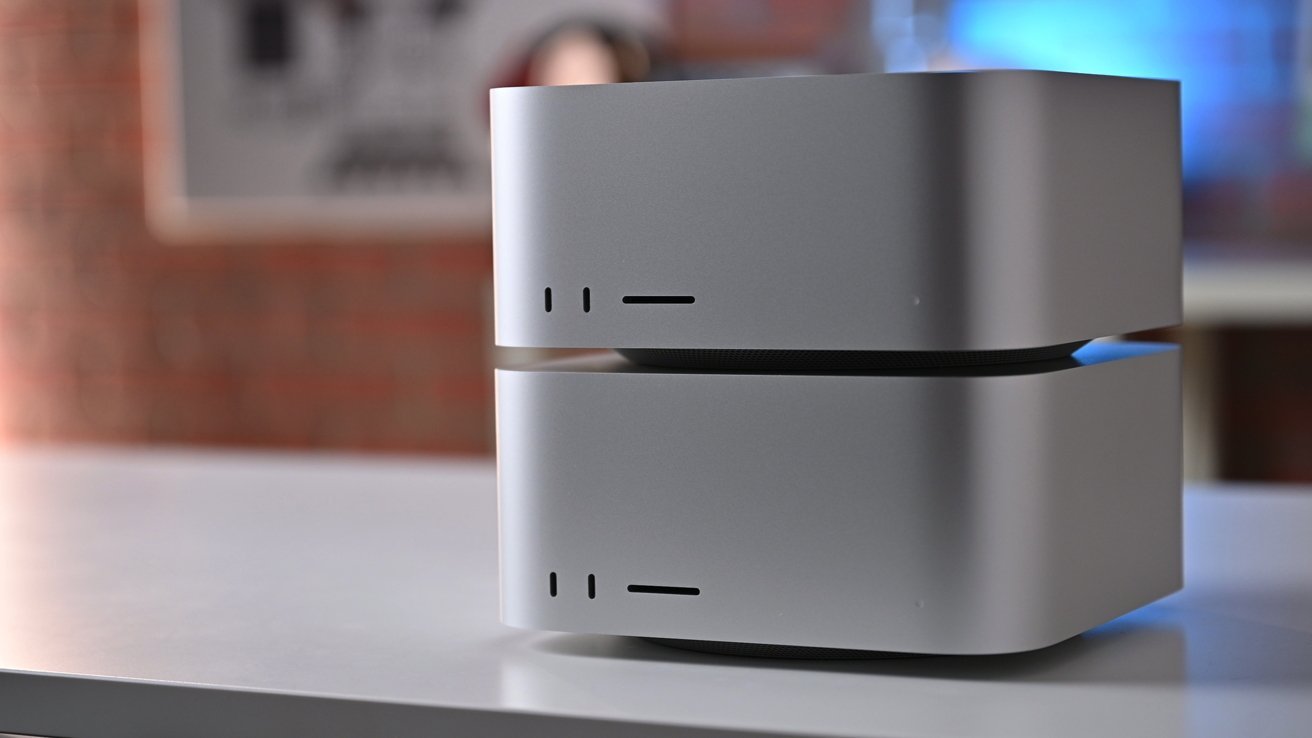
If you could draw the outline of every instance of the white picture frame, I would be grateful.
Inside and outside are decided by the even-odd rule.
[[[168,238],[388,234],[488,234],[491,222],[487,90],[532,40],[566,18],[600,17],[646,29],[659,24],[659,8],[650,0],[566,0],[548,3],[489,0],[157,0],[148,6],[143,35],[142,62],[147,138],[147,203],[152,227]]]

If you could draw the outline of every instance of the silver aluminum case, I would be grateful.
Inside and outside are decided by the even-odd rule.
[[[586,358],[497,371],[502,620],[516,627],[573,632],[942,654],[987,654],[1029,650],[1056,643],[1172,592],[1181,586],[1179,358],[1173,345],[1095,343],[1075,354],[1079,362],[1008,367],[1029,374],[884,376],[705,373],[637,367],[614,357]],[[630,593],[628,584],[697,587],[698,596]],[[587,597],[588,575],[596,576],[596,599]],[[557,597],[549,593],[549,573],[557,573]]]
[[[495,215],[496,341],[503,346],[556,347],[975,351],[1040,347],[1174,324],[1180,321],[1180,184],[1178,83],[1028,70],[662,82],[622,85],[496,89],[491,94]],[[623,295],[693,295],[691,305],[623,305]],[[590,289],[591,312],[582,312],[582,289]],[[553,289],[553,311],[545,312],[544,290]]]

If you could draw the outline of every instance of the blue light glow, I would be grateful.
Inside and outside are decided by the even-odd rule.
[[[1279,131],[1280,110],[1289,108],[1296,89],[1292,49],[1297,8],[1294,0],[1261,0],[1239,3],[1219,0],[956,0],[951,7],[948,36],[959,61],[968,67],[1010,67],[1173,79],[1182,82],[1182,114],[1184,167],[1187,176],[1260,175],[1288,157],[1289,136]]]

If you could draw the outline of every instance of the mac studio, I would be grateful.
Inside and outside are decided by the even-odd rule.
[[[1179,88],[1174,82],[1029,70],[692,81],[497,90],[492,93],[497,343],[509,347],[615,349],[604,354],[497,370],[502,620],[521,628],[648,637],[687,647],[750,654],[824,654],[818,650],[992,655],[1046,647],[1169,594],[1181,586],[1179,355],[1175,346],[1102,340],[1129,332],[1177,324],[1181,318]]]

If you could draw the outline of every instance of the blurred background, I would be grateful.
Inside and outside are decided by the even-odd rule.
[[[1186,347],[1186,474],[1192,478],[1312,482],[1312,0],[931,0],[523,0],[0,0],[0,440],[6,443],[108,443],[467,454],[492,453],[492,337],[486,93],[491,86],[769,75],[1017,67],[1170,78],[1183,81],[1187,324],[1153,334]]]

